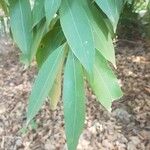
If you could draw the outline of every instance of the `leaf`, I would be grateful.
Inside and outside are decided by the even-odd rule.
[[[109,32],[103,19],[105,18],[101,15],[100,14],[98,10],[92,5],[85,2],[87,1],[82,0],[84,4],[84,7],[88,15],[89,19],[91,23],[92,28],[94,37],[94,40],[95,48],[99,50],[102,55],[115,66],[116,66],[115,57],[115,51],[113,46],[113,42],[111,38],[111,34]]]
[[[32,38],[32,34],[31,30],[32,26],[31,15],[31,10],[29,0],[14,0],[10,1],[10,20],[11,30],[13,34],[13,37],[18,46],[21,50],[24,56],[25,57],[29,59],[29,55],[30,49]]]
[[[109,32],[107,36],[108,37],[104,36],[102,29],[101,31],[100,28],[98,28],[95,26],[93,30],[93,32],[95,36],[94,35],[95,43],[95,47],[98,51],[99,50],[100,53],[109,61],[116,67],[115,54],[114,46],[113,45],[113,41],[112,41],[110,33]]]
[[[76,145],[77,147],[79,137],[84,127],[85,113],[85,102],[84,83],[83,76],[82,67],[78,60],[75,57],[71,51],[70,50],[66,65],[65,69],[64,78],[63,100],[64,102],[64,111],[65,127],[68,150],[76,150]]]
[[[57,14],[51,21],[49,27],[48,26],[49,31],[52,30],[55,25],[55,23],[56,25],[58,21],[59,23],[59,16]]]
[[[122,98],[122,92],[119,86],[117,79],[113,73],[110,67],[109,67],[107,62],[103,56],[98,52],[96,52],[96,59],[94,67],[94,82],[89,78],[88,80],[93,90],[101,104],[107,109],[110,110],[111,108],[111,103],[115,100],[120,98],[121,96]]]
[[[39,25],[34,28],[33,35],[32,43],[30,53],[30,63],[32,61],[38,50],[38,48],[44,35],[46,32],[46,24],[43,20],[40,24],[39,22]]]
[[[61,95],[61,88],[62,84],[61,86],[62,80],[62,70],[63,64],[62,64],[59,69],[59,71],[56,78],[53,86],[51,90],[50,91],[49,96],[50,102],[50,106],[51,110],[55,110],[58,103],[60,99]]]
[[[40,47],[39,47],[36,55],[36,59],[39,67],[40,67],[50,54],[63,43],[64,39],[64,36],[62,31],[60,27],[54,27],[54,29],[48,32],[44,37],[41,42]]]
[[[55,110],[59,101],[61,96],[62,84],[62,74],[64,63],[65,58],[64,58],[61,63],[59,69],[58,73],[52,88],[49,93],[50,105],[51,110]],[[50,51],[53,51],[55,47],[56,48],[59,44],[60,45],[63,39],[63,37],[60,37],[60,31],[61,31],[58,27],[59,31],[59,34],[55,34],[55,33],[53,34],[57,36],[54,36],[52,42],[50,39],[51,43],[51,47]],[[58,30],[53,30],[56,31]]]
[[[64,45],[58,48],[50,55],[49,55],[47,59],[43,64],[40,70],[39,71],[38,75],[33,86],[29,101],[27,113],[27,124],[31,121],[40,109],[43,103],[48,95],[49,92],[52,87],[56,77],[56,75],[58,72],[59,67],[61,63],[61,60],[64,59]]]
[[[32,16],[33,20],[32,27],[33,27],[39,23],[44,17],[45,16],[44,5],[44,0],[35,0],[34,5],[32,12]]]
[[[95,0],[95,1],[102,10],[107,16],[110,20],[114,28],[114,32],[115,31],[118,23],[119,18],[124,2],[123,0]]]
[[[60,6],[61,2],[61,0],[45,0],[45,6],[44,4],[46,18],[47,22],[47,25],[48,27],[52,19],[56,13]]]
[[[84,9],[83,10],[82,2],[78,0],[63,0],[60,9],[60,20],[62,28],[62,29],[70,47],[73,52],[87,71],[92,74],[93,69],[93,65],[95,57],[95,52],[93,36],[91,25],[87,15]]]

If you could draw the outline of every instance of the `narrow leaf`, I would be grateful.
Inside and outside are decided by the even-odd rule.
[[[56,76],[58,72],[59,66],[64,56],[64,46],[62,46],[58,48],[50,55],[49,55],[47,59],[42,66],[40,70],[33,86],[33,88],[30,97],[28,106],[27,117],[27,124],[31,121],[40,109],[43,103],[48,95],[49,92],[52,87],[55,80]]]
[[[80,0],[63,0],[60,9],[60,19],[62,28],[67,40],[69,45],[71,48],[71,49],[75,55],[79,60],[86,70],[92,74],[93,68],[94,59],[95,55],[95,51],[94,44],[93,35],[89,19],[88,18],[87,14],[83,8],[82,3]]]
[[[64,86],[63,95],[64,107],[65,125],[66,136],[67,140],[68,150],[76,150],[76,145],[77,147],[79,137],[82,131],[84,126],[85,114],[85,102],[84,83],[83,76],[82,67],[78,60],[75,57],[71,51],[70,51],[66,65],[65,69],[64,78]]]
[[[94,67],[94,82],[90,82],[93,80],[89,80],[89,82],[93,90],[101,104],[107,109],[109,110],[111,109],[111,105],[113,101],[114,100],[118,99],[122,96],[122,92],[119,86],[117,79],[111,69],[108,65],[108,64],[104,57],[98,52],[96,52],[96,59]]]
[[[90,2],[88,3],[84,0],[82,0],[84,4],[84,7],[88,15],[89,20],[90,20],[94,37],[94,40],[95,48],[99,50],[102,55],[115,66],[116,66],[115,57],[115,51],[113,46],[113,42],[111,38],[111,34],[109,32],[103,19],[105,18],[101,15],[100,14],[96,7],[95,8],[93,4],[92,6]]]
[[[28,58],[29,58],[30,47],[31,45],[32,37],[31,26],[32,28],[31,14],[31,10],[29,0],[14,0],[10,1],[10,21],[11,29],[13,36],[14,39],[18,46],[21,50],[22,51],[24,56]]]

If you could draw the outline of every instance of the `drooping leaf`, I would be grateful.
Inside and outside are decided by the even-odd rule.
[[[40,70],[39,71],[38,75],[33,86],[33,88],[30,96],[27,113],[27,124],[32,120],[40,109],[43,103],[48,95],[49,92],[52,87],[59,69],[60,63],[62,63],[62,61],[60,60],[64,59],[64,45],[58,48],[50,55],[49,55],[47,59],[43,64]]]
[[[75,55],[79,60],[84,67],[88,72],[92,73],[94,60],[95,58],[95,51],[94,44],[93,35],[89,19],[88,18],[86,11],[83,9],[82,2],[79,0],[63,0],[61,4],[60,11],[60,20],[62,28],[62,29],[70,47],[71,47],[71,49]]]
[[[118,23],[119,18],[122,8],[124,4],[124,0],[95,0],[95,1],[98,5],[100,7],[110,20],[114,28],[114,32],[115,31]]]
[[[32,21],[33,19],[32,27],[33,27],[39,23],[44,17],[45,16],[44,5],[44,0],[35,0],[34,5],[32,12]]]
[[[113,41],[112,41],[110,33],[108,33],[107,38],[105,35],[104,37],[103,30],[99,30],[101,29],[96,27],[96,25],[93,30],[94,34],[95,46],[97,50],[99,50],[100,53],[109,61],[116,67],[115,54],[114,46],[113,45]]]
[[[45,8],[45,13],[47,22],[47,26],[49,26],[50,23],[55,14],[59,8],[61,3],[61,0],[45,0],[45,6],[44,4]]]
[[[57,48],[62,44],[64,40],[64,36],[62,31],[60,27],[54,27],[54,29],[50,31],[46,34],[42,40],[37,52],[36,57],[37,62],[39,67],[40,67],[49,55]]]
[[[13,38],[22,52],[25,58],[29,59],[29,55],[30,49],[32,38],[32,34],[31,30],[32,26],[31,15],[31,10],[29,0],[14,0],[10,1],[10,21],[11,29],[13,36]]]
[[[64,78],[63,100],[64,102],[64,112],[65,126],[66,136],[67,140],[68,150],[76,150],[76,145],[77,147],[79,137],[82,131],[84,126],[85,114],[85,102],[84,83],[83,76],[82,67],[78,60],[75,57],[71,51],[70,50],[66,65],[65,69]]]
[[[94,68],[94,82],[90,82],[93,80],[88,80],[91,86],[91,87],[96,95],[101,104],[107,109],[109,110],[111,109],[111,105],[114,100],[118,99],[122,96],[122,92],[117,81],[117,79],[111,69],[108,65],[108,64],[104,57],[98,52],[96,52],[96,58]]]
[[[103,19],[105,18],[101,15],[100,14],[96,7],[95,7],[89,3],[89,4],[84,0],[82,0],[84,4],[84,7],[88,15],[89,19],[91,23],[93,33],[94,37],[94,40],[95,48],[99,50],[102,55],[115,66],[116,66],[115,57],[115,53],[113,45],[113,42],[111,38],[111,34],[109,32]]]

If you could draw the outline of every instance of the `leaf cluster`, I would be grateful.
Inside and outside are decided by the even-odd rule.
[[[7,13],[9,13],[11,30],[14,40],[22,52],[21,60],[28,66],[35,57],[39,68],[39,71],[34,83],[32,91],[29,100],[27,112],[27,125],[33,119],[40,109],[47,97],[50,99],[50,105],[52,109],[56,108],[58,101],[62,95],[64,108],[65,128],[68,147],[69,150],[75,150],[78,142],[79,137],[84,127],[85,113],[85,104],[86,102],[84,86],[85,88],[85,79],[97,97],[97,99],[106,109],[111,110],[111,102],[123,96],[117,80],[109,64],[111,63],[116,68],[115,58],[115,54],[112,37],[113,37],[116,30],[119,17],[126,0],[97,0],[93,1],[89,0],[35,0],[32,6],[29,0],[10,0],[8,1],[2,0],[7,6]]]

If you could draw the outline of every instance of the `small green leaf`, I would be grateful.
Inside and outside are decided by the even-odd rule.
[[[49,55],[47,59],[43,64],[40,70],[39,71],[38,75],[33,86],[33,88],[30,96],[27,113],[27,124],[32,120],[40,109],[43,103],[48,95],[49,92],[52,87],[56,77],[62,59],[64,59],[64,45],[58,48],[50,55]]]
[[[85,113],[85,102],[84,83],[83,76],[82,67],[78,60],[75,57],[71,51],[70,50],[66,65],[65,69],[64,78],[63,100],[64,102],[64,112],[65,126],[66,136],[67,140],[68,150],[76,150],[76,149],[78,142],[79,137],[84,127]]]
[[[32,34],[31,30],[32,26],[31,15],[31,10],[29,0],[13,0],[11,1],[10,2],[10,20],[11,30],[13,34],[13,37],[18,46],[21,50],[24,56],[25,57],[29,59],[30,48],[32,39]]]
[[[109,110],[111,109],[111,105],[114,100],[118,99],[122,96],[122,92],[119,86],[117,79],[111,69],[108,65],[108,64],[104,57],[98,52],[96,52],[96,59],[94,67],[94,82],[90,79],[88,80],[93,90],[101,104],[107,109]]]
[[[79,60],[84,67],[88,72],[92,74],[93,69],[93,65],[95,58],[95,50],[93,36],[91,25],[86,12],[83,7],[82,2],[79,0],[63,0],[60,9],[60,20],[63,32],[66,37],[68,43],[71,48],[72,51]]]

